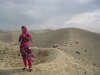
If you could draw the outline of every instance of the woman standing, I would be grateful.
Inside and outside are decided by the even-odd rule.
[[[21,27],[22,33],[19,38],[19,42],[21,42],[20,45],[20,50],[23,60],[25,67],[21,70],[25,70],[27,68],[27,64],[26,59],[27,59],[29,67],[29,71],[33,71],[32,66],[31,60],[33,63],[33,59],[34,55],[30,48],[29,42],[31,39],[32,44],[33,43],[30,33],[27,32],[27,27],[25,26],[23,26]]]

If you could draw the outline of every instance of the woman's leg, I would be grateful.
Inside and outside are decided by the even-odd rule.
[[[29,68],[32,68],[31,58],[29,57],[28,59],[27,57]]]
[[[27,67],[27,63],[26,58],[23,58],[23,60],[25,67]]]
[[[24,56],[22,56],[22,57],[25,67],[27,67],[26,57]],[[23,48],[24,47],[20,47],[20,52],[22,52]]]

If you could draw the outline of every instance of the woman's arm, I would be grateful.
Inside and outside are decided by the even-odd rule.
[[[22,34],[22,35],[24,38],[22,40],[23,42],[28,41],[30,41],[30,39],[29,35]]]
[[[30,37],[28,36],[24,36],[24,41],[29,41],[30,39]]]
[[[19,42],[21,42],[21,35],[19,38]]]

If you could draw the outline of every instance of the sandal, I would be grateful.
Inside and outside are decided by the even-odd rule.
[[[25,66],[22,70],[24,71],[26,69]]]
[[[30,72],[34,70],[32,68],[28,70],[30,71]]]

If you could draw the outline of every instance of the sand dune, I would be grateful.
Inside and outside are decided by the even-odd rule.
[[[78,40],[89,41],[100,42],[100,37],[99,39],[100,35],[99,34],[88,31],[76,28],[68,28],[68,29],[70,32],[72,38],[70,39]]]
[[[30,45],[32,50],[35,55],[34,61],[33,64],[32,62],[34,71],[30,73],[29,71],[28,73],[28,69],[24,72],[20,70],[23,68],[23,64],[22,59],[20,55],[19,48],[19,44],[18,39],[21,32],[22,31],[18,31],[3,33],[1,33],[0,38],[1,41],[2,39],[2,42],[0,41],[2,44],[3,42],[5,46],[2,45],[0,48],[0,75],[21,75],[25,74],[30,75],[30,74],[35,75],[72,75],[100,75],[99,68],[100,70],[100,38],[100,34],[95,33],[88,31],[76,28],[63,28],[65,29],[51,30],[31,31],[29,31],[32,36],[34,44],[30,43]],[[58,47],[54,48],[53,47],[55,44],[59,45]],[[5,40],[8,45],[6,47]],[[9,41],[13,41],[13,42],[14,43],[10,43]],[[12,40],[16,40],[14,41]]]
[[[34,44],[30,43],[30,46],[33,47],[34,46],[38,47],[42,47],[49,48],[47,47],[52,48],[53,46],[53,44],[60,44],[62,42],[66,41],[66,43],[69,39],[70,35],[69,36],[69,31],[66,29],[62,30],[64,29],[61,29],[57,30],[53,30],[48,32],[42,33],[37,33],[39,34],[34,33],[34,34],[31,32],[30,32],[32,36]],[[14,45],[13,43],[13,47],[15,45],[19,45],[19,43],[15,43]]]
[[[21,30],[17,30],[15,31],[3,33],[0,34],[0,40],[7,42],[15,40],[17,43],[18,41],[18,39],[21,33],[22,33]],[[46,29],[48,30],[33,31],[29,31],[29,32],[33,38],[37,36],[42,34],[43,33],[49,32],[53,30]],[[7,38],[6,39],[6,37],[7,37]]]
[[[0,33],[4,33],[8,31],[1,30],[0,28]]]
[[[66,29],[53,30],[48,32],[42,33],[38,33],[32,32],[30,31],[31,34],[34,42],[34,44],[31,44],[30,42],[30,46],[33,47],[33,46],[46,48],[51,47],[49,48],[53,47],[54,44],[60,44],[64,42],[66,42],[70,39],[73,40],[74,38],[74,41],[81,40],[82,42],[82,40],[87,42],[91,41],[89,42],[99,42],[100,41],[100,37],[99,39],[100,35],[95,33],[94,33],[84,30],[76,28],[64,28]],[[16,43],[13,45],[17,45],[20,43]],[[14,39],[16,39],[20,36],[16,35],[17,38]]]
[[[47,29],[43,30],[34,31],[32,32],[39,33],[43,33],[53,31],[50,29]]]

